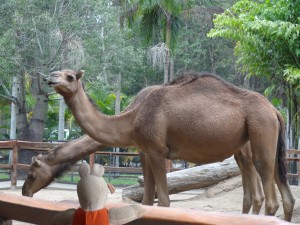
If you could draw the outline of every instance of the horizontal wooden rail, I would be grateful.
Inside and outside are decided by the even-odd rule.
[[[14,140],[9,140],[5,141],[0,141],[0,149],[9,150],[13,150],[12,164],[0,164],[0,169],[9,169],[11,172],[11,186],[13,190],[16,186],[17,182],[17,169],[28,169],[31,165],[19,164],[18,161],[18,150],[23,149],[35,151],[42,151],[46,152],[55,148],[63,145],[63,142],[33,142]],[[288,162],[297,162],[298,166],[297,173],[289,174],[288,175],[289,178],[298,178],[300,182],[300,150],[294,149],[288,149],[287,152],[288,156],[287,157]],[[99,155],[116,156],[134,156],[132,157],[138,156],[138,153],[132,153],[122,152],[118,153],[114,152],[106,152],[98,151],[90,156],[91,163],[92,163],[95,155]],[[128,168],[121,169],[125,172],[134,173],[141,173],[141,169],[133,168],[128,167]],[[106,170],[108,172],[116,172],[120,171],[120,168],[107,167]],[[173,171],[179,170],[174,168],[170,170]]]
[[[296,157],[287,157],[286,159],[289,161],[293,161],[297,162],[300,161],[300,158]]]
[[[142,168],[138,168],[126,167],[118,167],[104,166],[105,170],[105,172],[114,172],[129,173],[134,173],[141,174],[142,172]]]
[[[299,175],[297,174],[288,173],[287,176],[289,178],[299,178]]]
[[[293,223],[289,223],[275,217],[267,216],[260,216],[237,214],[231,214],[215,212],[207,212],[195,210],[157,207],[146,206],[142,206],[145,211],[143,217],[127,224],[130,225],[205,225],[251,225],[290,225]],[[0,216],[2,219],[2,224],[10,220],[15,220],[35,224],[46,225],[50,224],[51,218],[58,212],[71,208],[77,208],[79,204],[73,201],[67,202],[55,202],[8,194],[0,193]],[[108,204],[105,206],[109,209],[113,207],[120,207],[126,204],[115,204]]]
[[[287,149],[287,154],[300,154],[300,150],[294,149]]]
[[[30,165],[28,164],[17,164],[17,168],[20,169],[29,169],[30,167]],[[0,164],[0,169],[12,169],[12,164]]]
[[[34,142],[24,141],[14,140],[10,140],[8,141],[0,141],[0,149],[6,149],[4,148],[11,149],[17,147],[21,149],[38,150],[46,151],[60,146],[64,144],[61,142]]]
[[[98,151],[96,152],[94,153],[96,154],[101,155],[105,155],[120,156],[139,156],[139,155],[138,153],[122,152],[110,152]]]

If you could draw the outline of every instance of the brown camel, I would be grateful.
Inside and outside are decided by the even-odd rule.
[[[55,149],[44,155],[40,155],[34,159],[29,170],[28,176],[23,186],[22,191],[23,195],[32,197],[34,193],[45,187],[57,177],[61,173],[67,169],[78,160],[96,151],[106,147],[86,135],[78,140],[76,140],[66,143],[62,146]],[[259,178],[252,162],[252,157],[249,142],[241,151],[235,154],[235,159],[241,170],[244,189],[243,206],[242,213],[249,213],[251,207],[253,204],[253,214],[259,214],[264,198],[261,188],[260,181],[256,186],[256,182]],[[135,99],[125,110],[126,111],[130,110],[140,104],[152,90],[160,86],[151,86],[142,90]],[[186,82],[194,77],[185,77]],[[143,160],[143,156],[141,156],[142,164],[145,164],[145,160]],[[175,82],[177,83],[185,81],[182,79]],[[81,147],[85,145],[85,149]],[[166,160],[170,162],[172,160]]]
[[[34,193],[45,187],[54,180],[54,178],[67,169],[78,160],[96,151],[106,147],[86,135],[78,140],[76,140],[66,143],[62,146],[57,148],[42,156],[41,155],[34,159],[29,170],[28,176],[24,183],[22,190],[23,195],[32,197]],[[235,158],[241,170],[244,189],[243,206],[242,213],[249,213],[251,207],[253,204],[253,213],[258,215],[264,200],[264,196],[262,194],[261,185],[259,182],[256,187],[256,182],[259,178],[252,162],[252,155],[248,143],[241,151],[235,154]],[[127,111],[139,105],[156,86],[151,86],[142,90],[131,104],[124,110]],[[194,77],[185,77],[185,81],[192,79]],[[184,82],[184,80],[182,79],[172,83]],[[145,164],[144,160],[142,160],[142,164]],[[81,147],[85,145],[85,149]]]
[[[215,76],[206,74],[199,76],[195,73],[195,78],[190,81],[176,85],[167,85],[153,90],[139,106],[117,116],[107,116],[100,113],[90,102],[82,87],[81,79],[83,71],[64,70],[51,73],[48,82],[57,92],[63,96],[67,104],[73,113],[78,123],[87,134],[95,140],[107,146],[117,146],[121,147],[136,146],[146,155],[146,168],[144,204],[152,205],[154,200],[154,192],[156,186],[160,206],[169,206],[169,199],[166,178],[164,163],[165,158],[172,159],[182,159],[196,163],[209,163],[223,160],[236,153],[250,140],[254,164],[261,178],[266,200],[265,211],[266,215],[274,215],[279,207],[276,197],[274,177],[283,198],[284,211],[286,220],[291,220],[294,203],[294,198],[286,179],[284,141],[284,123],[282,117],[270,103],[262,96],[257,93],[236,87]]]

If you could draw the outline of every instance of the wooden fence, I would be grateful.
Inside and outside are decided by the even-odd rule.
[[[18,150],[23,149],[35,151],[40,152],[46,152],[52,149],[64,144],[60,142],[32,142],[13,140],[7,141],[0,141],[0,149],[7,150],[12,150],[12,162],[9,164],[0,164],[0,169],[9,169],[11,172],[11,188],[14,189],[17,184],[17,169],[29,169],[30,165],[28,164],[22,164],[18,163]],[[297,163],[297,168],[294,173],[289,172],[287,177],[299,180],[298,181],[298,186],[300,183],[300,150],[293,149],[289,149],[287,152],[287,159],[289,163]],[[106,172],[114,172],[135,173],[142,173],[141,168],[119,167],[106,166],[105,168]],[[123,156],[138,156],[138,153],[125,153],[103,152],[98,151],[90,155],[90,164],[93,164],[95,161],[95,155],[99,154],[102,155],[108,155],[111,157],[116,155]],[[179,169],[172,169],[173,172]]]
[[[209,225],[254,225],[292,225],[292,224],[272,216],[263,216],[239,214],[231,214],[215,212],[207,212],[189,209],[181,209],[160,207],[142,206],[144,210],[144,217],[126,224],[131,225]],[[57,213],[72,208],[76,208],[79,206],[78,202],[71,201],[67,202],[54,202],[9,194],[0,193],[0,225],[12,225],[12,220],[15,220],[33,224],[49,225],[52,217]],[[105,205],[108,208],[124,206],[126,204],[120,204],[113,203]]]
[[[17,183],[17,170],[20,169],[29,169],[30,164],[19,164],[18,161],[18,150],[21,149],[31,150],[38,151],[47,151],[51,149],[59,146],[63,144],[61,143],[56,143],[36,142],[31,142],[12,140],[8,140],[10,141],[0,141],[0,149],[12,150],[12,157],[11,164],[0,164],[0,169],[10,169],[11,171],[11,188],[15,190]]]
[[[290,164],[294,164],[295,166],[296,167],[294,172],[289,172],[288,174],[288,178],[295,179],[297,180],[297,185],[300,185],[300,150],[292,149],[288,149],[287,152],[287,159],[289,163]],[[293,165],[289,165],[290,167]]]
[[[29,169],[30,164],[24,164],[18,163],[18,150],[28,150],[38,152],[46,152],[62,145],[62,142],[32,142],[13,140],[7,141],[0,141],[0,150],[12,151],[12,158],[11,163],[7,164],[0,164],[0,169],[6,169],[10,170],[11,186],[12,189],[15,189],[17,184],[17,173],[18,169]],[[122,167],[104,166],[107,173],[119,172],[122,173],[131,173],[142,174],[142,169],[140,168]],[[98,151],[88,157],[91,165],[95,162],[95,155],[108,155],[109,157],[113,157],[117,155],[120,156],[139,156],[139,153],[127,153],[103,152]]]

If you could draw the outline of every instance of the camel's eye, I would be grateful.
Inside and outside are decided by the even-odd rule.
[[[67,75],[67,80],[70,82],[74,80],[76,78],[72,75]]]
[[[28,177],[30,180],[34,180],[35,178],[35,174],[34,173],[30,173],[29,172]]]

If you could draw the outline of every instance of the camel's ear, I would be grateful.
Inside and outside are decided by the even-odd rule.
[[[76,79],[78,80],[84,76],[85,71],[83,70],[78,70],[76,74]]]
[[[39,167],[41,164],[40,160],[36,157],[33,157],[32,160],[32,164],[37,167]]]

